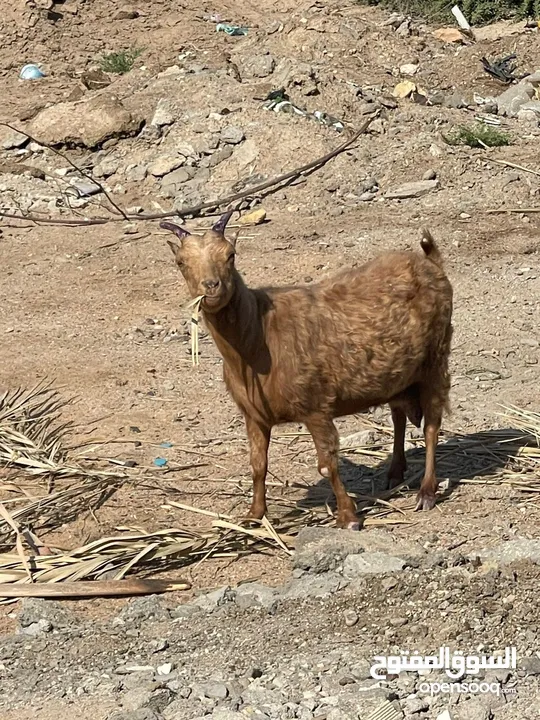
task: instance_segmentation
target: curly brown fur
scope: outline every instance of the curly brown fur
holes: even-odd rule
[[[423,418],[426,443],[426,467],[417,502],[417,509],[433,508],[437,483],[435,473],[435,452],[443,411],[447,408],[450,383],[448,364],[452,332],[452,288],[443,269],[440,253],[430,233],[424,230],[421,243],[424,253],[388,252],[357,269],[347,270],[309,287],[247,288],[234,266],[235,245],[223,235],[229,213],[201,238],[171,223],[162,224],[183,240],[180,246],[169,242],[193,297],[205,294],[202,308],[207,325],[224,360],[224,379],[228,390],[245,417],[250,447],[254,492],[250,516],[261,519],[266,512],[265,487],[268,448],[272,426],[287,422],[304,422],[315,441],[320,475],[330,479],[337,501],[337,520],[340,527],[358,527],[355,504],[346,492],[338,473],[339,436],[332,419],[389,403],[394,425],[394,450],[388,478],[393,486],[403,481],[406,468],[404,441],[407,418],[419,428]]]

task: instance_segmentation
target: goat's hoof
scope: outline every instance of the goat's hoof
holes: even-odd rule
[[[344,529],[356,531],[360,531],[360,522],[358,518],[350,519],[352,518],[345,519],[341,519],[337,518],[336,527],[339,529]]]
[[[404,473],[398,476],[397,474],[391,475],[388,476],[388,489],[392,489],[398,486],[404,482]]]
[[[427,511],[432,510],[435,506],[436,502],[436,498],[435,493],[424,492],[420,491],[417,497],[417,501],[415,511]]]

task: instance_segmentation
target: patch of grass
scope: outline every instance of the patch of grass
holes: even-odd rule
[[[540,18],[540,0],[462,0],[460,7],[471,25],[477,26],[504,19]],[[356,0],[360,3],[371,5],[423,19],[425,21],[450,25],[454,25],[455,21],[450,11],[456,0]]]
[[[509,145],[511,141],[510,135],[494,127],[478,123],[470,126],[459,126],[453,129],[449,135],[443,137],[447,143],[454,146],[461,145],[465,145],[474,148],[496,147]]]
[[[136,59],[142,54],[143,50],[138,48],[131,48],[117,52],[104,55],[101,59],[100,66],[104,72],[118,74],[124,74],[128,72],[132,69]]]

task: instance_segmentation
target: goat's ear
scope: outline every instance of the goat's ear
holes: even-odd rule
[[[178,253],[180,250],[180,246],[176,243],[172,241],[166,241],[169,246],[172,252],[176,259]]]
[[[161,221],[160,224],[160,228],[167,230],[173,233],[181,240],[190,235],[188,230],[174,223],[167,221]]]
[[[233,233],[227,236],[227,239],[230,244],[235,248],[236,248],[237,241],[240,233],[239,229]]]

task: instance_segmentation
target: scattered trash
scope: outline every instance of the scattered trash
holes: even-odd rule
[[[108,462],[112,464],[122,466],[120,467],[125,467],[132,468],[137,466],[137,462],[133,460],[121,460],[113,458],[108,458]]]
[[[267,96],[264,107],[275,112],[282,112],[299,115],[309,119],[313,119],[322,124],[335,129],[339,132],[343,132],[344,124],[340,120],[322,111],[315,111],[312,113],[300,108],[292,103],[284,89],[273,91]]]
[[[432,35],[436,38],[446,43],[465,43],[466,39],[462,32],[455,28],[442,28],[432,32]]]
[[[496,79],[506,84],[508,84],[515,80],[520,80],[527,75],[516,76],[515,71],[518,64],[511,62],[518,58],[514,53],[492,62],[488,61],[485,57],[480,58],[485,71]]]
[[[167,441],[160,443],[159,447],[166,448],[171,448],[173,447],[173,443]]]
[[[216,32],[223,32],[230,36],[244,36],[248,34],[248,28],[243,27],[224,23],[218,23],[216,26]]]
[[[390,702],[389,700],[385,700],[383,704],[376,708],[365,720],[401,720],[403,717],[403,713],[396,702]]]
[[[474,117],[476,121],[488,125],[497,126],[501,126],[501,120],[493,115],[478,115]]]
[[[461,30],[463,31],[472,38],[474,37],[471,27],[460,9],[456,4],[451,10]]]
[[[262,223],[266,218],[266,211],[262,208],[256,209],[244,215],[242,215],[238,222],[241,225],[258,225]]]
[[[45,77],[45,75],[37,64],[27,64],[21,69],[19,77],[24,80],[35,80],[40,79]]]
[[[68,195],[81,198],[91,196],[102,192],[102,188],[98,185],[89,180],[79,179],[75,179],[65,191],[66,195]]]
[[[160,457],[158,457],[153,460],[153,464],[158,467],[163,467],[167,465],[168,461],[167,459]]]

